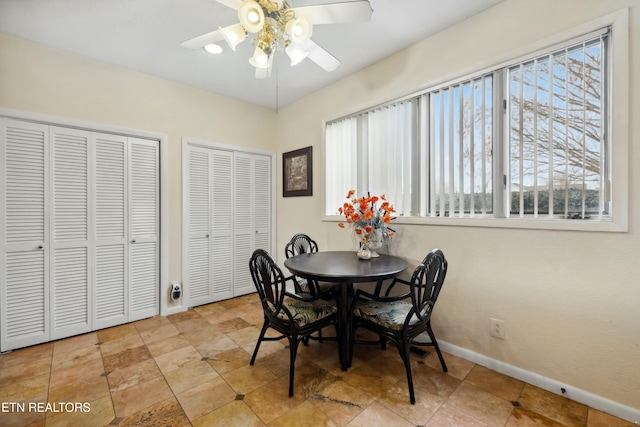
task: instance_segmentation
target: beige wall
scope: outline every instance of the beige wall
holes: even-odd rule
[[[434,315],[436,333],[443,341],[463,349],[567,385],[570,398],[573,387],[640,410],[640,270],[640,242],[638,224],[640,177],[635,166],[640,164],[640,153],[637,143],[640,127],[638,120],[629,122],[630,144],[630,233],[547,231],[395,224],[398,231],[395,252],[407,258],[413,266],[432,248],[441,247],[450,261],[449,274]],[[338,228],[335,222],[322,222],[323,198],[322,122],[425,88],[446,78],[456,78],[490,64],[492,57],[501,60],[542,39],[626,7],[630,7],[630,75],[636,77],[630,84],[630,117],[638,118],[640,104],[640,86],[637,78],[640,74],[640,1],[594,0],[508,0],[487,11],[279,111],[277,137],[279,153],[313,144],[314,162],[314,196],[301,198],[280,198],[278,202],[278,248],[282,248],[293,233],[303,231],[317,239],[321,249],[355,249],[348,232]],[[504,319],[506,340],[499,340],[489,336],[488,317]]]

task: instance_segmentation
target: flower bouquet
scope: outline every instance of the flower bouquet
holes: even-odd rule
[[[393,207],[386,199],[385,195],[377,196],[371,196],[369,193],[367,197],[355,198],[353,196],[356,190],[350,190],[347,195],[347,201],[338,210],[340,214],[344,216],[347,223],[353,227],[356,236],[360,242],[360,248],[358,255],[361,259],[366,259],[379,256],[376,251],[381,247],[384,241],[388,239],[394,234],[394,230],[387,226],[395,218],[391,215],[396,212]],[[337,225],[342,228],[346,228],[345,223],[341,222]],[[381,201],[380,205],[377,204]]]

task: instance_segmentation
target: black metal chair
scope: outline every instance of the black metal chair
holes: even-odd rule
[[[351,364],[356,331],[360,326],[380,335],[382,344],[386,349],[386,341],[391,341],[396,344],[405,366],[411,403],[415,404],[415,398],[410,359],[411,346],[434,346],[444,372],[448,370],[431,326],[431,316],[447,272],[447,262],[442,251],[434,248],[426,257],[421,264],[417,266],[413,273],[410,281],[395,278],[383,296],[368,293],[362,290],[357,290],[352,306],[353,316],[348,364]],[[408,290],[396,296],[388,296],[397,283],[408,286]],[[421,341],[419,337],[425,333],[429,336],[430,342]]]
[[[266,251],[259,249],[253,253],[249,263],[250,272],[262,304],[264,315],[264,323],[249,365],[254,365],[262,341],[272,341],[287,338],[289,342],[290,362],[289,397],[293,396],[294,388],[294,369],[298,346],[313,333],[332,324],[336,329],[336,335],[338,331],[337,303],[322,298],[328,296],[331,292],[323,293],[305,298],[286,291],[286,279],[281,270]],[[272,328],[282,335],[276,337],[264,337],[268,328]]]
[[[318,246],[316,242],[307,235],[303,233],[297,233],[292,238],[285,246],[285,255],[287,259],[300,254],[318,252]],[[294,275],[292,278],[296,293],[308,293],[312,295],[317,295],[320,291],[320,287],[317,281],[304,278]]]
[[[287,259],[294,256],[306,253],[314,253],[319,251],[317,243],[306,234],[302,233],[296,233],[285,247],[285,254]],[[320,283],[316,280],[312,280],[295,275],[291,277],[294,284],[295,292],[299,294],[303,294],[319,295],[319,294],[335,288],[335,284],[327,283]],[[322,331],[318,331],[318,338],[311,336],[309,338],[323,342]],[[334,299],[333,294],[324,294],[326,298]],[[332,340],[338,339],[333,337],[326,337],[323,339]]]

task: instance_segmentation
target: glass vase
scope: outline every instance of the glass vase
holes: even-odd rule
[[[368,245],[362,244],[357,253],[358,258],[364,260],[370,260],[371,258],[371,252],[367,246]]]
[[[372,258],[379,257],[377,250],[381,248],[383,243],[382,234],[382,229],[375,229],[368,233],[367,241],[366,245],[370,252]]]

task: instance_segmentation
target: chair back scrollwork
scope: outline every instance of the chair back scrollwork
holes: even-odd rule
[[[298,255],[318,252],[319,249],[317,243],[307,235],[303,233],[296,233],[285,247],[285,254],[287,259]],[[313,295],[316,295],[321,291],[318,282],[314,280],[309,280],[298,277],[294,275],[293,278],[295,289],[297,293],[309,293]]]
[[[272,317],[276,317],[282,309],[285,295],[285,277],[280,269],[266,251],[259,249],[253,253],[249,263],[252,279],[259,295],[264,309],[271,313]]]
[[[441,249],[430,252],[420,265],[414,271],[410,283],[410,294],[413,308],[407,317],[407,322],[409,322],[414,314],[420,321],[427,321],[430,317],[444,282],[447,271],[447,262]]]
[[[292,237],[291,241],[286,244],[285,251],[286,257],[289,258],[301,254],[318,252],[318,246],[316,242],[307,235],[303,233],[297,233]]]

